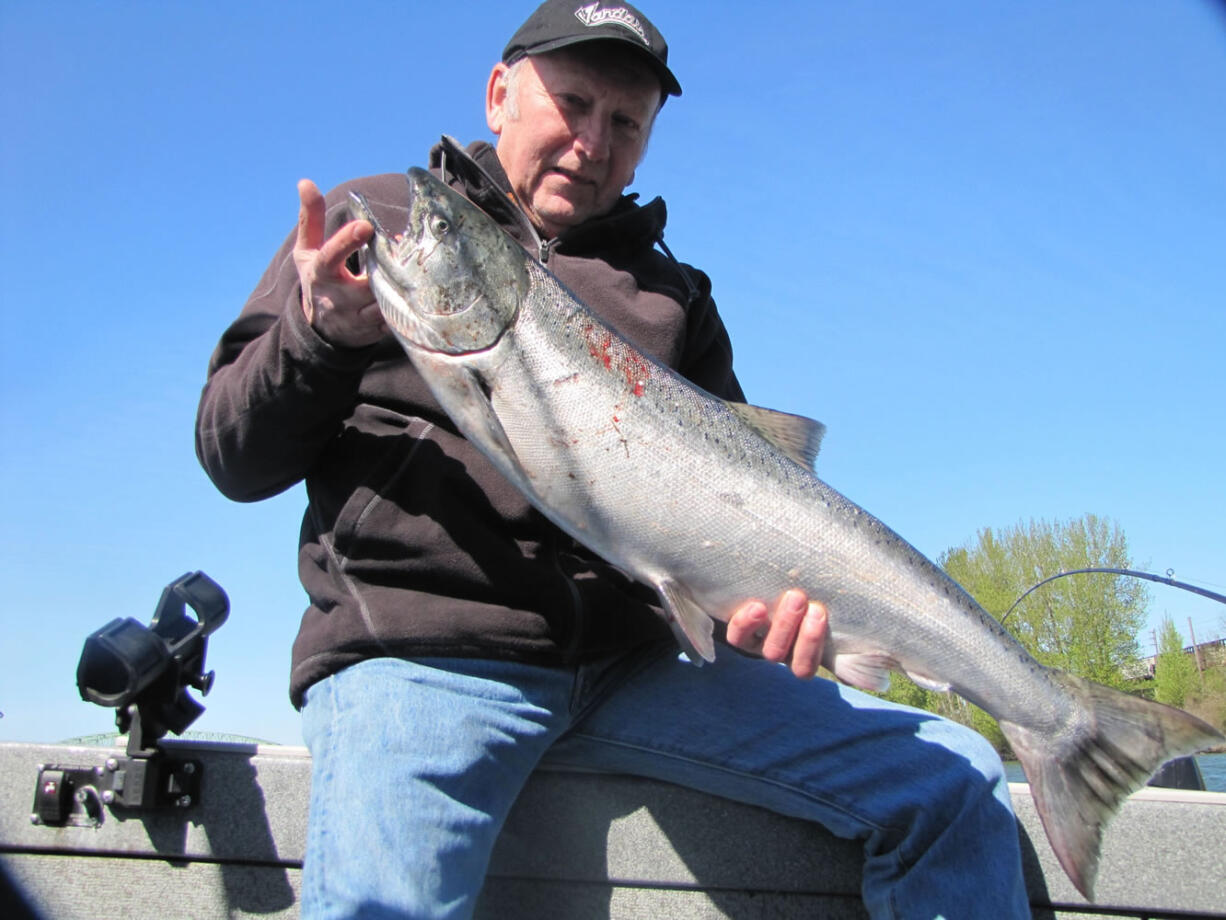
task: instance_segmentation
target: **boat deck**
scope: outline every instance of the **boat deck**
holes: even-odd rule
[[[642,920],[773,920],[866,917],[859,896],[862,857],[856,844],[829,835],[811,825],[659,782],[616,775],[541,770],[529,783],[509,818],[496,850],[477,914],[481,920]],[[141,813],[103,807],[98,826],[51,826],[30,820],[40,764],[98,768],[123,749],[0,743],[0,859],[9,889],[22,893],[35,916],[53,920],[137,916],[208,918],[296,918],[309,782],[309,756],[303,748],[169,741],[163,747],[201,763],[199,798],[191,806]],[[1131,797],[1107,831],[1095,905],[1086,904],[1058,867],[1038,823],[1027,785],[1012,784],[1031,901],[1037,918],[1226,916],[1226,794],[1148,788]],[[0,901],[0,915],[21,916]],[[80,807],[72,822],[90,824]]]

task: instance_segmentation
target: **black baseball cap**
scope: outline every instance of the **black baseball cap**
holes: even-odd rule
[[[628,3],[574,0],[547,0],[538,7],[513,36],[503,52],[502,61],[510,65],[524,56],[552,51],[583,42],[597,40],[610,40],[623,43],[641,53],[660,81],[662,89],[667,95],[681,96],[681,86],[667,65],[668,47],[662,35],[640,11]]]

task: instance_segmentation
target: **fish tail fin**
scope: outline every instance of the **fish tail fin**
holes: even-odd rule
[[[1002,720],[1001,727],[1029,781],[1036,808],[1056,857],[1075,886],[1087,899],[1092,900],[1103,828],[1129,794],[1141,788],[1162,763],[1174,757],[1191,754],[1226,740],[1222,734],[1206,723],[1182,710],[1133,696],[1057,671],[1052,677],[1076,698],[1086,717],[1052,737]]]

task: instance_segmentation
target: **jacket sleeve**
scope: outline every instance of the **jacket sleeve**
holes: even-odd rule
[[[359,349],[337,348],[325,342],[306,321],[301,305],[301,293],[292,253],[294,238],[292,233],[277,253],[237,320],[226,330],[210,360],[197,415],[195,435],[197,455],[210,478],[223,494],[237,501],[254,501],[279,493],[302,479],[350,412],[375,346]],[[327,231],[329,235],[347,219],[342,195],[337,190],[328,195]]]
[[[698,287],[687,313],[687,325],[685,349],[678,369],[685,377],[712,394],[727,400],[741,402],[745,401],[745,395],[733,369],[733,354],[731,341],[711,294],[711,281],[705,273],[686,265],[685,270]]]

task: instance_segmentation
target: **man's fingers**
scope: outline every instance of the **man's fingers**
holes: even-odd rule
[[[303,313],[308,323],[326,340],[334,345],[362,347],[375,343],[385,334],[386,326],[365,277],[352,274],[346,266],[346,260],[373,236],[374,228],[367,220],[347,223],[325,240],[327,206],[323,195],[312,181],[303,178],[297,185],[300,202],[299,219],[293,254],[301,285]]]
[[[326,201],[316,185],[310,179],[301,179],[298,184],[300,207],[295,252],[300,264],[312,263],[312,273],[315,277],[330,280],[348,280],[352,277],[345,269],[346,260],[373,236],[373,227],[368,221],[353,221],[342,227],[330,238],[325,240],[327,210]]]
[[[761,601],[751,601],[736,611],[727,623],[726,638],[730,644],[746,652],[760,654],[764,659],[778,663],[786,663],[798,679],[809,679],[815,676],[821,663],[828,632],[827,610],[821,602],[810,602],[803,591],[792,589],[780,596],[772,615]]]
[[[762,655],[765,659],[776,662],[786,661],[791,652],[808,607],[806,595],[799,590],[791,589],[783,594],[777,604],[774,616],[762,648]]]
[[[770,618],[767,606],[760,601],[751,601],[737,611],[727,623],[726,636],[728,643],[746,652],[757,653],[760,649],[769,626]]]
[[[373,236],[373,227],[369,222],[362,220],[349,222],[319,247],[318,257],[320,268],[330,277],[343,277],[346,260]]]
[[[316,185],[310,179],[300,179],[297,185],[300,204],[295,250],[316,250],[322,245],[326,215],[326,206],[322,195]]]
[[[797,678],[806,679],[814,677],[821,663],[828,626],[826,608],[819,602],[809,602],[800,624],[791,659],[791,669]]]

